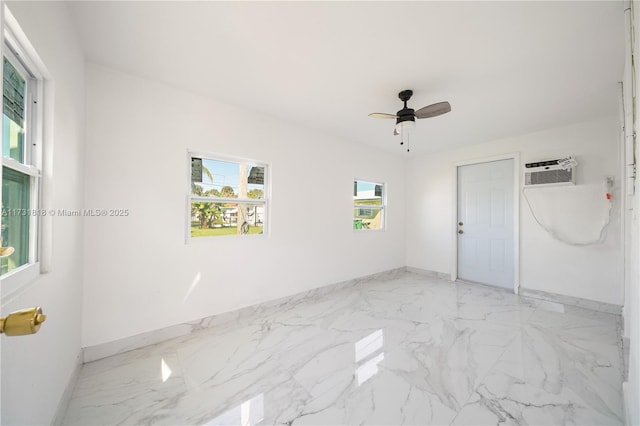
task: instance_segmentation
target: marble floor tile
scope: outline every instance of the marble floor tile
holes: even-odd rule
[[[161,343],[83,365],[64,423],[69,425],[112,424],[223,425],[451,424],[622,424],[620,317],[518,296],[500,289],[463,283],[454,283],[406,272],[393,278],[369,281],[263,313],[236,325],[205,329]]]

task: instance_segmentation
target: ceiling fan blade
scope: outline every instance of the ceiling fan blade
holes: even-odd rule
[[[392,119],[396,119],[397,117],[398,116],[394,114],[382,113],[373,113],[369,114],[369,117],[380,118]]]
[[[451,111],[451,107],[449,102],[441,102],[429,105],[424,107],[420,109],[415,112],[415,117],[420,119],[424,118],[428,118],[438,116],[447,113]]]

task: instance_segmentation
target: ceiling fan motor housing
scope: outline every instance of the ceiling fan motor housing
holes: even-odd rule
[[[398,124],[405,121],[414,121],[415,123],[415,113],[414,109],[410,108],[403,108],[403,109],[397,112],[397,117],[396,124]]]
[[[404,108],[397,112],[397,118],[396,125],[402,122],[407,121],[415,121],[415,113],[414,109],[408,108],[407,105],[407,101],[411,98],[413,94],[413,90],[404,90],[399,92],[398,96],[400,100],[404,102]]]

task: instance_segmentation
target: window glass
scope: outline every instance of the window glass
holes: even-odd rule
[[[267,200],[265,176],[266,165],[258,164],[248,161],[232,161],[210,157],[197,156],[191,153],[190,212],[189,234],[191,238],[236,235],[248,235],[264,233],[266,217],[266,204]]]
[[[4,57],[3,80],[3,156],[12,158],[22,163],[25,161],[24,143],[26,107],[25,103],[26,93],[26,81],[8,59]]]
[[[230,203],[219,203],[199,201],[195,201],[191,203],[191,236],[195,237],[252,234],[262,234],[264,225],[264,205],[259,204],[257,205]]]
[[[31,217],[28,213],[30,212],[30,176],[5,167],[3,167],[2,174],[2,222],[1,227],[2,247],[13,247],[15,251],[12,255],[1,258],[1,274],[6,273],[29,262],[29,224]]]
[[[192,178],[191,195],[226,198],[240,198],[264,199],[264,167],[248,164],[242,164],[205,158],[192,158]],[[242,171],[245,175],[241,182],[246,182],[244,186],[240,184],[241,180],[240,175]]]
[[[354,180],[354,187],[353,200],[354,204],[353,225],[353,230],[374,229],[384,229],[383,215],[384,205],[384,184],[359,180]]]

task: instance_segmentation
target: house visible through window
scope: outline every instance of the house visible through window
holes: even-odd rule
[[[268,193],[267,178],[267,165],[253,161],[235,160],[220,157],[190,153],[191,172],[189,202],[189,234],[191,238],[239,235],[264,234],[266,225]]]
[[[37,87],[40,82],[33,70],[27,68],[24,62],[18,58],[24,58],[24,54],[17,55],[15,46],[5,45],[3,62],[2,171],[2,200],[1,239],[2,253],[0,274],[5,275],[37,261],[37,240],[39,213],[39,190],[41,174],[39,162],[40,143],[35,138],[36,130],[42,121],[35,107],[37,100]]]
[[[353,195],[354,211],[353,226],[354,230],[373,229],[384,229],[384,184],[360,180],[354,180],[354,190]]]

